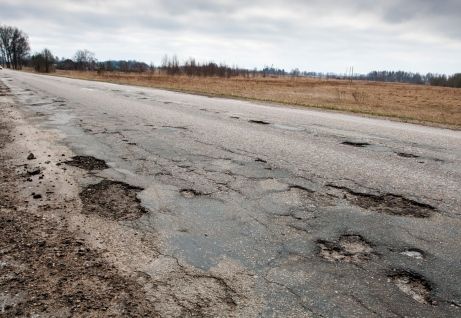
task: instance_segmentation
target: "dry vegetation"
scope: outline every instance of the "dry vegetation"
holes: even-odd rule
[[[221,96],[321,108],[396,118],[403,121],[426,123],[426,124],[447,126],[453,128],[461,128],[461,89],[405,84],[383,83],[359,81],[350,82],[343,80],[324,80],[308,78],[275,77],[267,77],[245,78],[241,77],[229,78],[173,76],[148,73],[130,73],[108,72],[101,74],[96,72],[66,71],[59,70],[55,75],[77,78],[168,89],[214,96]]]

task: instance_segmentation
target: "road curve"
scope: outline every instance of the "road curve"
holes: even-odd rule
[[[2,70],[0,78],[9,88],[31,124],[58,133],[62,143],[78,155],[91,156],[105,161],[110,168],[94,173],[92,177],[119,181],[144,189],[137,195],[148,212],[136,220],[120,221],[121,226],[156,240],[158,248],[181,264],[208,273],[217,270],[246,277],[233,291],[241,299],[254,299],[254,316],[361,317],[460,317],[461,308],[461,132],[332,112],[200,96],[147,88],[88,81]],[[126,266],[155,276],[157,263],[149,259],[142,267],[137,259],[131,258]]]

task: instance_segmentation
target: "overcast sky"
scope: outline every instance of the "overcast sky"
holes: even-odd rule
[[[72,57],[76,49],[88,49],[94,52],[99,60],[112,59],[136,59],[159,65],[163,54],[176,54],[182,60],[192,56],[201,61],[211,60],[250,68],[271,65],[289,70],[296,67],[302,70],[344,73],[349,66],[362,73],[377,69],[448,73],[461,72],[461,0],[283,0],[168,0],[0,0],[0,23],[17,26],[29,35],[33,52],[47,47],[60,57]]]

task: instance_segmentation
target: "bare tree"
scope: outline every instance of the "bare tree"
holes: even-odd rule
[[[53,55],[50,50],[45,48],[42,52],[34,54],[31,58],[31,61],[32,65],[37,72],[47,73],[51,72],[55,70],[54,65],[56,61],[55,57]]]
[[[97,65],[97,61],[94,53],[90,51],[85,49],[86,50],[79,50],[75,53],[74,57],[74,61],[78,70],[95,70]]]
[[[26,57],[29,53],[30,49],[28,37],[24,32],[15,27],[5,25],[0,27],[0,45],[1,61],[3,65],[9,68],[21,69],[23,64]]]
[[[0,26],[0,47],[2,55],[2,59],[5,66],[9,68],[11,67],[11,40],[14,32],[13,27],[4,25],[6,26]]]

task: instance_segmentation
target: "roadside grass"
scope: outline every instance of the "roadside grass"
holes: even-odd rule
[[[408,84],[337,80],[314,79],[310,78],[272,77],[263,77],[249,78],[239,77],[231,78],[172,76],[162,74],[107,72],[100,74],[96,72],[72,71],[66,71],[58,70],[54,75],[74,78],[158,88],[210,96],[226,97],[301,106],[311,107],[376,116],[382,116],[407,122],[420,123],[457,129],[461,129],[461,89]]]

